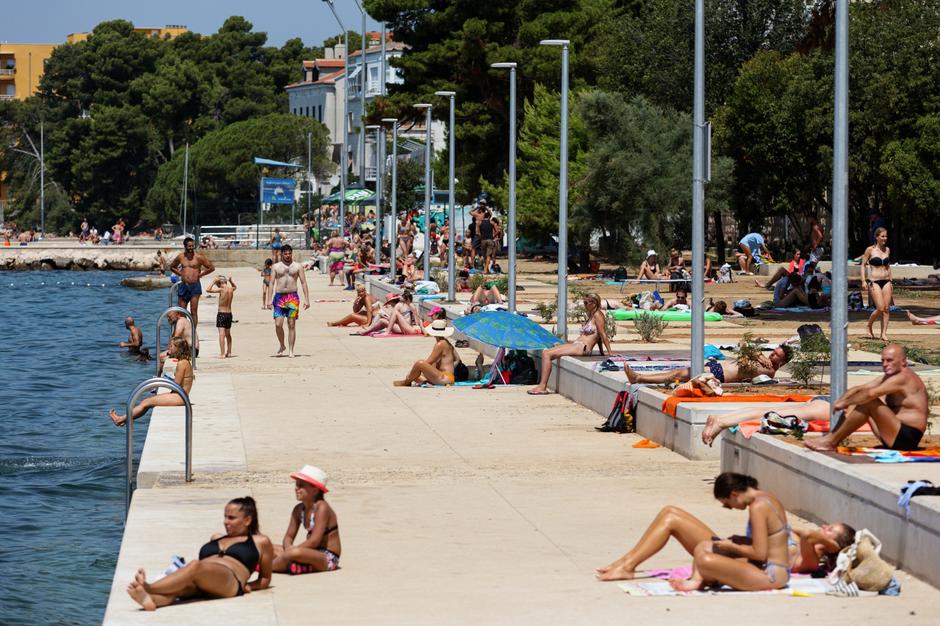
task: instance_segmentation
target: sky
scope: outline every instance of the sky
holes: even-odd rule
[[[29,2],[8,0],[0,13],[0,42],[15,43],[64,43],[68,33],[90,31],[100,22],[115,19],[126,19],[138,26],[186,25],[190,30],[204,34],[211,34],[217,31],[228,16],[241,15],[252,23],[255,30],[268,33],[268,45],[280,46],[289,39],[299,36],[307,46],[318,46],[329,37],[341,32],[327,4],[321,0],[278,0],[274,2],[260,2],[256,0],[153,0],[146,2],[139,0],[33,0]],[[361,15],[354,0],[335,0],[335,6],[347,29],[359,31],[361,27]],[[379,24],[370,18],[367,23],[368,30],[379,30]]]

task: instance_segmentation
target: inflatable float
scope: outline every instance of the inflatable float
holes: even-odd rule
[[[691,312],[678,310],[635,310],[617,309],[612,311],[608,311],[608,315],[618,321],[627,321],[634,320],[638,317],[644,315],[650,315],[666,321],[687,322],[691,322]],[[723,318],[721,314],[714,312],[706,312],[704,315],[704,321],[722,321]]]

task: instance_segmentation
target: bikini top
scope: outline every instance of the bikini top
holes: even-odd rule
[[[228,535],[211,541],[203,545],[199,552],[199,558],[200,560],[215,556],[229,556],[234,558],[245,566],[249,572],[253,572],[258,564],[260,557],[258,550],[251,535],[248,535],[246,540],[232,544],[228,548],[224,549],[220,548],[219,543],[220,539],[229,537]]]
[[[589,320],[589,321],[585,323],[582,327],[581,332],[582,335],[589,335],[596,334],[597,330],[593,320]]]
[[[882,257],[875,257],[873,256],[869,258],[869,265],[876,267],[885,267],[889,266],[891,261],[890,256]]]
[[[307,530],[308,534],[312,532],[315,525],[315,511],[311,510],[309,518],[309,524],[305,524],[305,509],[302,504],[299,515],[300,524]],[[338,524],[325,530],[323,534],[324,537],[329,534],[338,530]]]
[[[770,503],[783,526],[772,532],[768,531],[768,537],[773,536],[782,532],[786,532],[788,546],[795,545],[791,525],[786,521],[786,518],[770,500],[764,496],[759,496],[759,498],[767,499]],[[745,537],[752,538],[752,528],[750,519],[749,518],[746,526]]]

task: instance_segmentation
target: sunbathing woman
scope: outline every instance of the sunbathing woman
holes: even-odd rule
[[[891,269],[890,264],[890,250],[886,245],[888,236],[885,228],[881,227],[875,230],[875,244],[867,248],[863,256],[860,270],[863,281],[862,289],[870,291],[870,301],[876,309],[869,318],[867,325],[869,337],[874,339],[873,328],[874,322],[880,318],[880,340],[887,342],[887,330],[893,293]],[[866,276],[866,266],[870,272],[870,276]]]
[[[370,335],[383,329],[387,328],[390,319],[395,311],[395,306],[398,302],[401,296],[399,294],[391,293],[386,295],[385,302],[379,310],[377,315],[374,316],[371,324],[367,326],[358,334],[363,335]]]
[[[797,403],[791,402],[768,406],[764,403],[758,408],[747,408],[729,412],[721,415],[712,415],[708,416],[702,435],[703,442],[710,446],[722,431],[747,421],[757,420],[771,412],[787,416],[793,416],[807,422],[817,420],[830,420],[831,409],[828,396],[819,396],[806,403]]]
[[[940,315],[936,316],[928,317],[919,317],[915,315],[908,311],[907,315],[912,324],[917,325],[937,325],[940,321]]]
[[[191,355],[189,343],[181,337],[175,337],[171,340],[168,350],[168,356],[178,359],[173,380],[189,395],[194,380],[194,376],[191,364]],[[145,399],[132,409],[132,419],[136,420],[151,408],[158,406],[184,406],[183,398],[174,392],[162,394],[156,394]],[[112,408],[109,413],[112,420],[116,426],[123,426],[126,421],[126,415],[119,414]]]
[[[290,475],[295,481],[295,496],[299,502],[292,511],[288,527],[281,546],[274,546],[274,554],[273,571],[297,574],[313,572],[332,571],[337,569],[341,552],[341,545],[336,514],[323,497],[329,491],[326,485],[326,474],[320,469],[307,464],[299,471]],[[295,546],[294,541],[301,526],[307,531],[306,540]]]
[[[232,499],[225,507],[224,522],[226,534],[216,534],[199,550],[199,558],[156,582],[148,583],[144,569],[138,569],[135,579],[127,587],[128,594],[146,610],[151,611],[179,600],[198,597],[217,598],[229,598],[243,595],[248,592],[265,589],[270,585],[274,552],[270,538],[260,533],[256,504],[252,497]],[[259,576],[254,582],[247,582],[258,566]]]
[[[440,319],[432,322],[424,331],[435,340],[434,348],[427,358],[416,362],[407,376],[402,380],[394,381],[394,386],[410,386],[415,383],[421,384],[427,382],[433,385],[451,385],[455,383],[454,367],[457,359],[455,349],[447,338],[453,334],[454,330],[453,326],[448,326],[446,320]]]
[[[656,251],[651,249],[647,253],[646,258],[642,263],[638,272],[638,280],[658,280],[664,278],[664,275],[658,263]],[[665,278],[668,278],[668,274],[665,273]]]
[[[327,326],[333,327],[338,326],[358,325],[366,328],[372,324],[373,316],[373,312],[376,302],[372,296],[366,292],[365,286],[360,284],[356,287],[357,293],[354,301],[352,307],[353,312],[338,320],[333,322],[327,322]]]
[[[672,536],[676,538],[689,553],[694,555],[692,578],[686,581],[671,581],[678,590],[689,591],[697,589],[706,583],[726,584],[737,590],[763,590],[780,588],[786,585],[790,577],[788,544],[790,530],[783,507],[773,495],[759,490],[757,481],[749,476],[727,472],[717,476],[714,487],[714,495],[726,508],[749,509],[749,521],[746,536],[721,539],[704,523],[686,511],[672,506],[665,507],[657,516],[633,549],[606,567],[596,570],[599,580],[618,580],[634,578],[638,566],[661,550]],[[756,561],[763,563],[760,567],[749,562]]]
[[[411,292],[406,290],[401,295],[400,301],[395,306],[389,317],[385,330],[375,334],[380,335],[400,334],[405,335],[417,335],[422,334],[422,327],[420,323],[420,315],[416,307],[413,302],[413,297]]]
[[[543,350],[539,384],[527,392],[531,395],[545,395],[549,393],[547,387],[552,368],[552,361],[563,356],[581,356],[590,354],[593,350],[594,346],[600,343],[602,354],[613,355],[605,326],[606,318],[600,306],[600,299],[595,293],[584,297],[583,302],[588,319],[583,325],[579,337],[574,341]]]
[[[470,299],[469,305],[465,313],[469,314],[478,312],[483,306],[503,304],[503,298],[496,285],[495,281],[487,281],[477,287]]]

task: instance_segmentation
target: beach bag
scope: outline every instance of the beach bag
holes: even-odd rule
[[[415,293],[425,295],[434,295],[439,293],[440,291],[439,285],[434,281],[425,281],[421,280],[415,282]]]
[[[455,382],[466,382],[469,378],[469,368],[462,361],[458,361],[455,365],[454,370],[454,374]]]
[[[734,302],[733,310],[736,311],[746,317],[753,317],[756,313],[753,306],[748,299],[742,299]]]
[[[724,263],[718,270],[717,274],[716,283],[733,283],[733,273],[730,264]]]
[[[861,293],[857,291],[854,291],[849,293],[847,298],[848,308],[851,311],[857,311],[865,309],[865,307]]]
[[[595,429],[600,432],[630,433],[635,432],[635,420],[628,407],[629,395],[628,391],[619,391],[616,397],[612,408],[605,423]]]
[[[881,592],[889,586],[894,575],[894,568],[880,557],[881,543],[867,528],[856,532],[854,543],[841,551],[838,556],[836,567],[828,579],[831,585],[849,585],[853,583],[862,591],[868,591]]]
[[[539,383],[539,374],[534,361],[525,351],[518,350],[514,350],[509,352],[506,359],[507,363],[506,369],[510,373],[512,384],[533,385]]]
[[[627,280],[627,269],[623,266],[619,266],[615,271],[613,276],[613,280],[619,282],[623,282]]]
[[[817,324],[804,324],[797,328],[797,331],[801,342],[814,335],[821,334],[823,333],[822,328]]]

